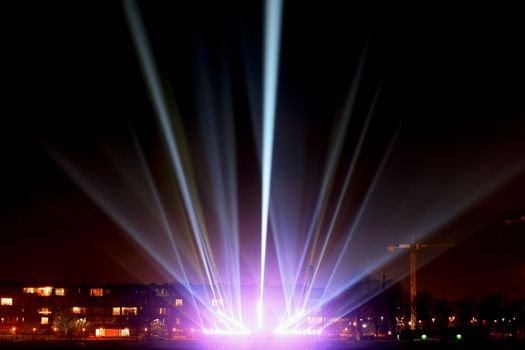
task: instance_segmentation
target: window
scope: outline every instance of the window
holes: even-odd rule
[[[177,307],[181,307],[183,304],[183,299],[175,299],[175,306]]]
[[[120,307],[113,307],[112,310],[112,315],[116,316],[121,315],[121,312]]]
[[[175,322],[176,325],[181,325],[181,319],[178,317],[176,317]]]
[[[11,298],[1,298],[1,302],[0,304],[4,306],[12,306],[13,304],[13,299]]]
[[[24,293],[32,294],[36,294],[40,296],[51,296],[53,288],[54,287],[24,287],[23,290]]]
[[[122,307],[121,310],[121,314],[124,315],[137,315],[137,307]]]
[[[103,296],[103,289],[101,288],[91,288],[90,291],[90,296],[94,296],[99,297]]]
[[[51,296],[52,294],[53,287],[40,287],[38,288],[37,289],[37,294],[40,296]]]
[[[95,330],[95,335],[98,337],[129,337],[130,335],[130,331],[128,328],[120,329],[109,329],[99,328]]]
[[[86,314],[87,312],[87,308],[85,307],[72,307],[72,313],[75,314]]]
[[[51,308],[44,307],[39,309],[38,308],[38,313],[44,315],[48,315],[52,313],[50,309]]]
[[[41,323],[42,325],[46,325],[49,324],[49,318],[47,317],[41,317]]]
[[[65,296],[65,288],[55,288],[55,295],[58,296]]]
[[[159,315],[167,315],[167,313],[168,309],[165,307],[160,307],[159,310]]]

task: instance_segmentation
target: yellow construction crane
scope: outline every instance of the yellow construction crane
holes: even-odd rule
[[[416,277],[417,263],[417,251],[423,248],[447,248],[458,247],[454,244],[426,244],[415,241],[415,236],[411,235],[411,243],[391,244],[387,245],[387,251],[392,252],[396,249],[409,249],[410,265],[410,329],[413,330],[416,328],[417,320],[416,299],[417,295],[417,281]],[[509,225],[520,222],[525,222],[525,216],[522,216],[516,219],[507,219],[503,220],[504,224]],[[486,245],[481,245],[477,244],[471,245],[466,245],[462,244],[461,247],[485,247]],[[494,247],[494,245],[489,245],[487,246]],[[498,245],[502,247],[507,245]]]
[[[417,320],[416,299],[417,295],[417,281],[416,277],[417,263],[417,251],[423,248],[449,248],[455,246],[451,244],[426,244],[414,241],[416,237],[412,236],[411,243],[391,244],[387,246],[387,251],[392,252],[396,249],[409,249],[410,267],[410,282],[409,280],[410,288],[410,329],[413,330],[416,328]]]

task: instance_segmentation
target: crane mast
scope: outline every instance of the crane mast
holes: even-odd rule
[[[422,248],[432,247],[445,248],[449,248],[454,245],[448,244],[423,244],[416,242],[414,236],[412,236],[411,243],[391,244],[387,246],[387,251],[392,252],[396,249],[409,249],[409,270],[410,292],[410,329],[415,331],[417,322],[417,310],[416,306],[417,290],[417,278],[416,274],[417,268],[417,252]]]

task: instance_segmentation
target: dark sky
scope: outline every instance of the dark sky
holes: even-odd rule
[[[374,3],[344,7],[340,1],[311,2],[285,1],[280,66],[276,139],[276,161],[275,172],[305,173],[304,215],[297,227],[307,227],[333,138],[358,63],[365,47],[369,46],[352,122],[345,138],[328,210],[334,210],[334,195],[340,189],[373,97],[381,85],[377,107],[350,187],[352,194],[343,206],[345,215],[335,236],[342,240],[397,129],[399,134],[380,185],[376,205],[377,219],[399,234],[385,232],[382,241],[396,243],[416,230],[435,242],[451,242],[464,246],[440,252],[441,256],[422,257],[420,288],[446,295],[504,293],[511,296],[525,296],[525,260],[522,253],[525,242],[525,222],[504,227],[502,218],[525,216],[525,84],[524,25],[514,8],[417,7]],[[104,182],[110,175],[100,161],[111,148],[128,153],[130,129],[134,131],[157,178],[166,187],[170,180],[159,175],[169,164],[162,155],[162,142],[121,3],[117,1],[87,2],[19,2],[0,5],[2,110],[0,133],[2,168],[0,179],[0,280],[51,280],[164,281],[169,277],[155,268],[155,264],[53,159],[53,154],[63,154],[81,169],[93,169]],[[207,146],[202,124],[210,125],[209,119],[197,117],[206,101],[206,87],[214,97],[231,92],[239,197],[239,224],[248,250],[255,248],[253,236],[260,227],[260,182],[257,154],[260,131],[263,41],[263,5],[259,2],[188,1],[167,3],[139,3],[164,87],[175,96],[198,185],[213,177],[201,163]],[[291,169],[298,149],[306,158],[303,170]],[[400,270],[387,265],[376,270],[397,274]],[[408,267],[405,255],[392,265]],[[206,197],[206,186],[200,186],[200,195]],[[293,178],[281,181],[293,187]]]

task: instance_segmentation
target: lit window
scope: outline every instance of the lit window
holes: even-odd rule
[[[176,317],[175,322],[176,325],[181,325],[181,319],[178,317]]]
[[[120,329],[120,336],[123,337],[129,337],[130,335],[130,330],[127,328],[123,329]]]
[[[183,299],[176,299],[175,302],[175,306],[177,307],[181,307],[183,304]]]
[[[65,288],[55,288],[55,295],[58,296],[65,296]]]
[[[12,306],[13,304],[13,299],[11,298],[1,298],[1,305],[8,306]]]
[[[38,309],[38,313],[44,315],[48,315],[52,313],[50,309],[46,307]]]
[[[124,315],[137,315],[137,307],[122,307],[121,310],[121,314]]]
[[[53,287],[24,287],[23,290],[24,293],[34,294],[38,294],[40,296],[50,296],[52,293]]]
[[[99,297],[103,296],[103,289],[101,288],[91,288],[90,290],[90,294],[91,296],[95,296]]]
[[[113,307],[112,310],[112,315],[117,316],[121,314],[121,312],[120,307]]]
[[[47,317],[41,317],[41,323],[42,325],[46,325],[49,324],[49,318]]]
[[[51,296],[52,294],[53,287],[39,287],[37,288],[36,289],[36,293],[40,296]]]
[[[72,307],[72,313],[75,314],[86,314],[87,312],[87,308],[83,307]]]
[[[159,315],[166,315],[167,313],[167,308],[165,307],[160,307],[159,310]]]

